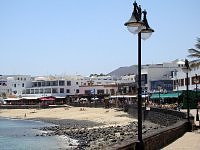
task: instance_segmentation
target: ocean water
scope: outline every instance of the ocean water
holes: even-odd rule
[[[67,146],[69,144],[65,138],[58,136],[35,136],[43,131],[36,129],[42,127],[47,126],[51,126],[51,124],[49,124],[37,121],[23,120],[12,119],[0,118],[0,150],[55,150],[59,150],[68,149]]]

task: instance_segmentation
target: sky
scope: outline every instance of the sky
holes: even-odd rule
[[[133,0],[55,0],[0,0],[0,74],[24,74],[36,76],[41,75],[82,75],[87,76],[93,73],[102,73],[106,74],[122,66],[129,66],[137,64],[137,36],[130,33],[124,25],[125,22],[129,20],[133,9]],[[177,59],[183,59],[187,58],[189,48],[193,48],[196,42],[196,38],[200,36],[200,20],[199,16],[200,12],[200,0],[183,1],[179,0],[168,1],[158,0],[137,0],[137,2],[142,8],[147,10],[147,17],[149,24],[155,31],[150,38],[142,42],[142,64],[150,64],[168,62]]]

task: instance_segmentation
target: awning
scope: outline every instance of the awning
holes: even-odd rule
[[[136,95],[114,95],[110,96],[110,98],[136,98],[138,96]]]
[[[55,96],[55,98],[59,99],[63,99],[67,97],[57,96]]]
[[[137,95],[113,95],[111,96],[109,97],[111,98],[137,98]],[[149,96],[150,95],[142,95],[142,98],[145,98]]]
[[[40,98],[39,99],[39,100],[44,101],[54,101],[55,99],[55,97],[42,97]]]
[[[39,98],[40,97],[22,97],[21,99],[31,100],[35,100]]]
[[[22,99],[19,98],[6,98],[8,99],[4,99],[4,101],[18,101]]]
[[[157,93],[153,93],[150,97],[150,99],[155,99],[164,98],[162,99],[167,98],[177,98],[182,94],[180,93],[159,93],[161,94]]]

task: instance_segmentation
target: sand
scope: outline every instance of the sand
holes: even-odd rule
[[[23,119],[33,119],[38,118],[57,119],[68,119],[81,120],[85,120],[92,121],[98,123],[102,123],[106,125],[126,125],[130,123],[130,122],[137,121],[137,119],[131,117],[131,116],[124,112],[116,109],[95,108],[73,107],[62,107],[64,108],[60,108],[40,109],[4,109],[0,110],[0,117],[18,118]]]

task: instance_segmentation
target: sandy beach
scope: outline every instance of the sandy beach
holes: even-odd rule
[[[126,125],[130,123],[131,122],[136,121],[138,120],[131,117],[131,116],[124,112],[116,109],[95,108],[74,107],[65,106],[67,107],[60,108],[40,109],[4,109],[0,110],[0,116],[3,117],[13,118],[28,119],[35,119],[39,118],[54,119],[65,119],[82,120],[86,120],[91,121],[97,123],[101,123],[107,125]]]

